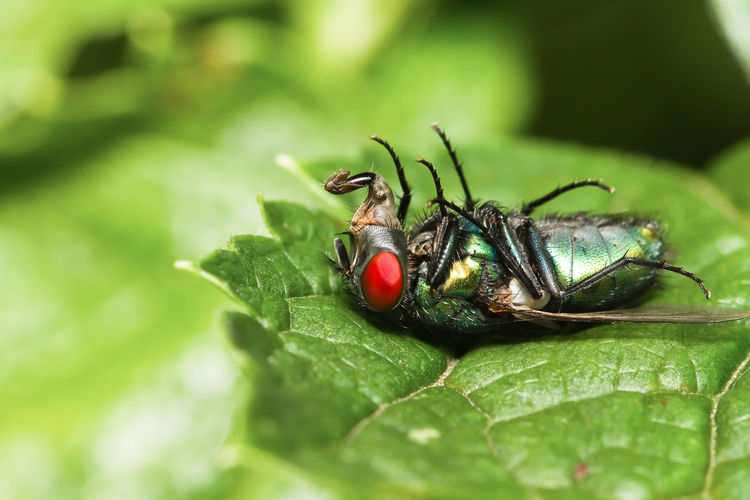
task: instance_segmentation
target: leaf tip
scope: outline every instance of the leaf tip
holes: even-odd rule
[[[222,468],[229,469],[242,462],[242,450],[240,446],[227,444],[220,449],[216,457],[217,464]]]
[[[275,156],[274,161],[277,165],[287,170],[295,172],[299,170],[299,166],[292,156],[285,153],[280,153]]]
[[[173,264],[174,268],[180,270],[195,271],[196,269],[195,263],[193,261],[185,260],[176,260]]]
[[[266,226],[269,230],[271,232],[272,223],[270,219],[267,211],[263,192],[259,191],[256,198],[259,208],[261,216]]]

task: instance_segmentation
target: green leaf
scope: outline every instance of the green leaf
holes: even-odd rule
[[[340,224],[326,212],[287,202],[260,203],[272,238],[254,236],[233,237],[228,247],[189,267],[213,280],[245,309],[226,314],[226,323],[233,346],[248,359],[253,386],[241,436],[234,440],[235,466],[282,485],[297,484],[340,497],[365,493],[375,497],[486,495],[513,498],[644,498],[672,496],[738,498],[750,487],[745,422],[750,420],[750,382],[743,376],[750,357],[748,321],[711,325],[602,325],[568,334],[553,334],[530,341],[477,345],[463,353],[422,340],[426,336],[383,323],[361,311],[340,285],[333,266],[323,257],[348,214],[342,208]],[[619,189],[614,197],[596,190],[582,190],[551,202],[547,211],[615,212],[632,209],[660,216],[679,255],[675,261],[707,279],[717,305],[744,305],[749,299],[748,221],[707,178],[671,164],[653,170],[651,160],[574,147],[513,140],[500,142],[494,147],[461,149],[467,176],[476,196],[513,205],[544,194],[557,184],[588,178],[602,178]],[[705,305],[699,289],[686,279],[668,276],[652,301]],[[408,166],[406,171],[417,192],[414,208],[432,195],[427,172]],[[441,169],[450,197],[460,195],[452,172]],[[302,165],[318,182],[325,176],[326,163]],[[327,168],[367,169],[369,165],[341,161]],[[445,169],[445,151],[431,155]],[[391,165],[379,169],[393,179]]]
[[[715,485],[716,496],[720,498],[740,498],[745,494],[750,483],[750,444],[747,439],[750,434],[750,395],[750,379],[747,375],[747,367],[743,365],[736,370],[716,406],[716,451],[712,481]],[[750,157],[750,141],[744,140],[709,163],[709,171],[716,184],[722,188],[746,218],[750,213],[750,196],[746,188],[750,179],[747,168]]]
[[[721,154],[708,165],[710,175],[715,182],[727,195],[739,210],[743,212],[746,216],[750,215],[750,192],[747,188],[750,183],[750,173],[747,168],[750,163],[750,140],[746,139]]]

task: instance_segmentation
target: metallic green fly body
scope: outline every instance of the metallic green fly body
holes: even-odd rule
[[[467,202],[461,207],[445,199],[437,170],[425,159],[416,160],[430,170],[435,186],[437,211],[411,228],[403,227],[412,193],[399,158],[389,143],[375,136],[371,137],[388,151],[394,163],[403,195],[398,203],[383,177],[370,171],[354,175],[347,171],[336,172],[327,180],[325,190],[336,195],[367,187],[368,195],[351,220],[349,251],[339,237],[333,241],[338,267],[354,294],[367,309],[389,315],[399,322],[462,333],[496,331],[511,322],[528,321],[549,325],[558,322],[618,322],[703,323],[727,321],[744,318],[749,314],[738,309],[671,306],[616,309],[643,295],[656,282],[660,270],[675,273],[695,281],[708,300],[710,293],[701,279],[689,272],[664,261],[665,247],[658,221],[631,215],[558,215],[535,219],[529,217],[537,207],[570,190],[590,185],[613,193],[613,189],[597,181],[579,181],[560,187],[514,211],[503,211],[493,202],[475,204],[456,154],[443,130],[432,125],[448,150]]]

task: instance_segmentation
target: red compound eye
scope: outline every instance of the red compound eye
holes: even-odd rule
[[[401,296],[403,288],[403,276],[399,260],[393,253],[384,251],[374,256],[367,265],[362,275],[361,282],[361,287],[364,299],[375,311],[384,312],[393,309]]]

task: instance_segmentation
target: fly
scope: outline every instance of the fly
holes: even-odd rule
[[[399,203],[383,177],[370,171],[352,175],[347,171],[336,172],[325,183],[326,192],[342,194],[366,187],[369,193],[352,218],[349,230],[349,251],[339,237],[333,241],[337,264],[354,296],[369,310],[392,315],[399,322],[420,324],[429,328],[462,332],[496,331],[509,322],[530,321],[545,324],[556,322],[712,323],[743,319],[750,313],[732,308],[706,308],[691,306],[659,306],[618,309],[644,294],[655,284],[660,271],[675,273],[694,281],[708,300],[711,292],[694,273],[665,262],[665,246],[658,222],[642,216],[616,214],[591,216],[584,213],[532,218],[533,210],[566,192],[589,185],[612,193],[615,189],[590,179],[562,186],[514,211],[502,211],[495,202],[475,203],[456,153],[444,132],[433,124],[451,159],[465,195],[465,204],[460,206],[445,199],[439,176],[430,161],[418,159],[431,173],[436,192],[437,211],[411,228],[403,226],[412,196],[400,159],[388,142],[376,136],[370,137],[386,149],[395,165],[402,193]]]

